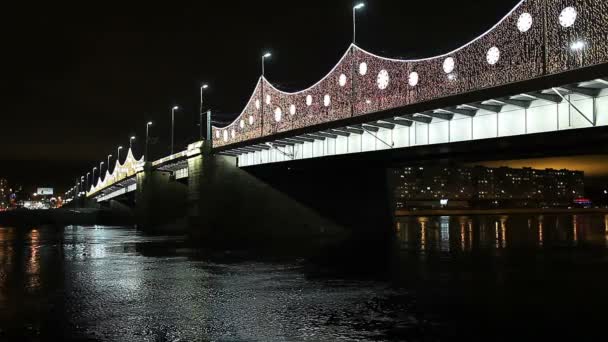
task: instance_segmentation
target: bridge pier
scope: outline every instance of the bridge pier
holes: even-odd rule
[[[214,155],[207,149],[200,155],[189,159],[189,223],[193,236],[204,241],[236,247],[248,247],[281,246],[281,242],[296,241],[303,245],[320,239],[339,238],[345,236],[345,230],[329,218],[323,216],[314,210],[286,194],[275,188],[269,183],[238,167],[237,158],[229,156]]]
[[[137,181],[137,190],[135,196],[135,211],[138,225],[145,230],[163,230],[174,231],[178,228],[186,228],[184,227],[176,227],[176,223],[181,222],[186,215],[187,201],[187,186],[179,182],[175,181],[171,172],[162,171],[154,169],[151,163],[146,163],[142,172],[137,173],[136,177]]]

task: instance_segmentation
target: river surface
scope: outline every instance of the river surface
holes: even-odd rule
[[[334,266],[319,266],[305,259],[294,257],[263,257],[235,252],[209,253],[193,246],[183,237],[148,236],[132,228],[118,227],[40,227],[30,230],[0,227],[0,341],[354,341],[364,341],[539,340],[587,340],[604,330],[608,300],[608,218],[601,215],[562,216],[532,216],[427,217],[401,218],[394,228],[395,239],[380,248],[334,251],[326,256],[344,254]]]

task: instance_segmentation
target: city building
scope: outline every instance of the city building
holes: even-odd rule
[[[396,209],[429,208],[475,208],[566,207],[575,205],[584,195],[584,173],[580,171],[545,169],[541,170],[529,168],[516,169],[507,167],[489,168],[480,166],[466,167],[427,166],[423,167],[405,167],[393,169],[396,205]]]
[[[6,179],[2,178],[0,178],[0,210],[4,210],[8,208],[9,202],[9,192],[8,183]]]

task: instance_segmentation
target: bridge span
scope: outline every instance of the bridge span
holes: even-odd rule
[[[158,222],[157,212],[173,207],[174,217],[187,216],[193,222],[205,228],[227,225],[224,217],[237,214],[236,226],[258,221],[273,222],[274,234],[284,234],[280,227],[294,224],[288,220],[294,215],[304,216],[315,231],[326,231],[333,223],[371,225],[386,218],[389,206],[385,200],[374,202],[375,208],[360,199],[361,189],[378,197],[386,197],[386,178],[381,168],[369,168],[377,179],[371,180],[368,173],[325,171],[323,182],[302,182],[274,168],[272,177],[256,174],[255,167],[307,160],[329,161],[370,155],[412,157],[422,148],[457,146],[473,151],[475,144],[491,146],[528,137],[563,136],[571,143],[578,136],[589,143],[593,135],[604,137],[602,127],[608,126],[608,2],[601,0],[523,0],[491,29],[456,50],[430,58],[406,60],[381,57],[352,44],[337,64],[324,78],[307,89],[291,93],[280,90],[262,76],[241,114],[226,127],[210,127],[208,140],[194,143],[179,153],[152,162],[134,158],[130,150],[124,164],[117,163],[113,170],[86,191],[86,196],[103,204],[131,195],[142,213],[148,213],[147,222]],[[357,182],[359,189],[353,189],[352,182]],[[233,233],[242,234],[236,227]]]

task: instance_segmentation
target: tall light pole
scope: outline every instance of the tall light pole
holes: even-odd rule
[[[94,185],[95,181],[94,183],[95,172],[97,169],[97,167],[94,167],[92,170],[92,182]]]
[[[104,164],[104,162],[100,162],[99,173],[99,179],[101,182],[102,172],[102,167]]]
[[[110,159],[112,156],[110,153],[107,158],[107,173],[110,173]]]
[[[120,152],[123,148],[123,146],[119,146],[117,149],[117,159],[116,163],[119,164],[120,162]]]
[[[93,181],[92,183],[92,179],[89,183],[89,175],[92,173],[88,172],[87,171],[87,175],[86,178],[89,186],[87,187],[87,191],[91,188]]]
[[[356,11],[365,7],[365,5],[364,3],[360,3],[353,7],[353,44],[356,44]]]
[[[266,59],[271,57],[272,55],[271,53],[267,52],[262,57],[262,76],[265,76],[265,61]]]
[[[132,150],[132,146],[133,148],[132,144],[135,139],[136,141],[136,136],[132,136],[131,138],[130,136],[129,145],[129,149]]]
[[[172,115],[171,132],[171,149],[170,154],[173,155],[174,151],[174,119],[175,111],[179,110],[179,108],[178,106],[174,106],[171,111]]]
[[[208,88],[208,85],[203,83],[200,89],[200,134],[200,139],[202,142],[203,138],[203,91]]]
[[[144,162],[147,162],[148,160],[148,154],[149,136],[149,127],[154,123],[150,121],[150,122],[147,123],[146,128],[146,132],[145,149],[144,158]]]

